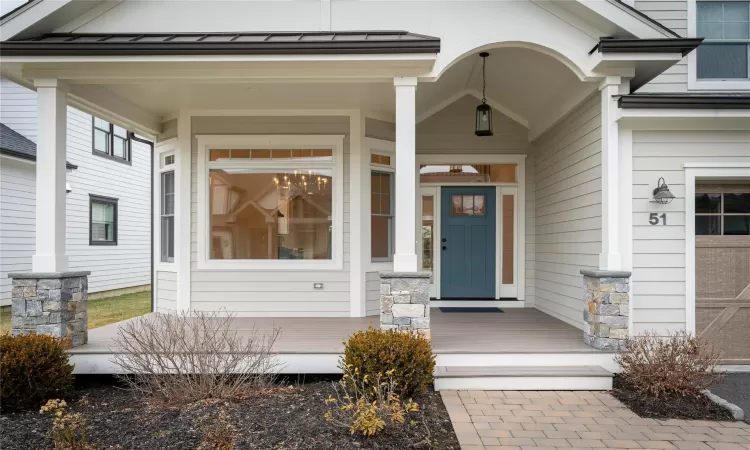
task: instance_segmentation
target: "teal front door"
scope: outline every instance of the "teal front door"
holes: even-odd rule
[[[439,245],[441,250],[441,270],[440,293],[441,299],[495,299],[495,285],[496,187],[443,187],[441,191],[441,236]]]

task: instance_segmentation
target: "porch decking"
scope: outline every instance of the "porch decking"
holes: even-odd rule
[[[583,343],[581,330],[533,308],[505,308],[503,313],[443,313],[434,307],[431,311],[432,344],[439,364],[456,366],[513,365],[608,365],[612,355],[592,348]],[[281,333],[275,344],[275,350],[287,366],[285,373],[324,373],[335,372],[336,362],[344,349],[343,342],[353,333],[378,323],[378,317],[359,318],[236,318],[233,323],[237,330],[249,332],[254,329],[262,333],[281,327]],[[117,352],[113,341],[121,322],[89,330],[89,344],[69,350],[77,373],[109,373],[110,355]]]

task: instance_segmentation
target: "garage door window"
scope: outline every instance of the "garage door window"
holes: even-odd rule
[[[750,235],[750,191],[746,190],[731,192],[729,189],[724,192],[697,192],[695,200],[695,235]]]

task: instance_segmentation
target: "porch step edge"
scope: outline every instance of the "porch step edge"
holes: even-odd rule
[[[516,377],[597,377],[612,378],[614,374],[600,366],[592,365],[583,365],[579,366],[479,366],[475,367],[457,366],[437,366],[434,375],[436,379],[443,378]]]

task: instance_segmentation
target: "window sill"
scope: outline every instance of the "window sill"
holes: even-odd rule
[[[92,154],[97,156],[124,164],[128,165],[132,165],[132,161],[117,157],[101,151],[97,150],[93,149],[95,150],[92,150]]]
[[[697,80],[689,82],[689,91],[746,91],[750,90],[750,80]]]
[[[251,271],[277,271],[281,272],[318,271],[338,271],[343,270],[343,263],[336,261],[306,260],[208,260],[204,261],[198,261],[198,270]]]
[[[117,242],[115,241],[112,242],[108,241],[90,241],[89,245],[92,246],[117,246]]]

